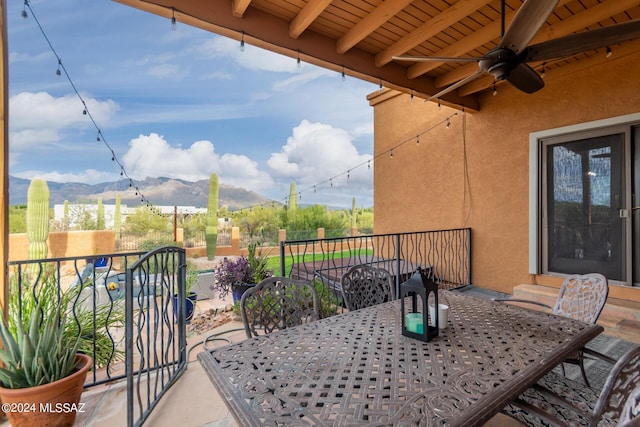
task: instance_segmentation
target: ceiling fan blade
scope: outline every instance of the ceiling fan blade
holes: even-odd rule
[[[570,56],[586,51],[614,45],[618,43],[640,37],[640,19],[630,21],[559,38],[530,46],[527,50],[525,62],[541,61]]]
[[[478,62],[486,58],[483,57],[448,57],[426,56],[393,56],[392,59],[397,60],[419,62]]]
[[[530,94],[536,92],[544,87],[544,81],[532,67],[524,63],[519,63],[516,67],[511,70],[506,80],[516,88],[526,93]]]
[[[479,70],[463,79],[449,86],[443,90],[428,98],[428,102],[429,101],[440,98],[446,94],[470,82],[475,79],[482,74],[483,74],[483,70],[479,69]]]
[[[557,6],[559,0],[526,0],[516,14],[502,38],[499,47],[508,48],[516,53],[520,53],[524,49],[537,33]]]

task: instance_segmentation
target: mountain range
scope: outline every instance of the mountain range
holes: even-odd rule
[[[147,178],[136,183],[141,193],[155,206],[182,206],[207,207],[209,188],[209,179],[193,182],[171,178],[161,177],[159,178]],[[96,184],[47,182],[50,192],[50,205],[61,204],[67,199],[70,203],[79,202],[94,201],[101,197],[104,204],[114,204],[117,193],[121,195],[121,202],[130,206],[135,206],[141,204],[141,199],[131,187],[128,178],[114,182],[108,182]],[[272,200],[250,190],[219,183],[219,206],[227,206],[230,210],[234,210],[272,202]],[[27,201],[27,192],[30,180],[10,176],[9,185],[9,199],[10,205],[25,205]]]

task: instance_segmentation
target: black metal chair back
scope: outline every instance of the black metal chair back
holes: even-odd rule
[[[299,325],[311,321],[319,319],[319,303],[317,294],[312,283],[283,277],[270,277],[262,281],[254,287],[246,291],[243,295],[240,302],[240,310],[246,333],[248,338]]]
[[[365,264],[360,264],[352,267],[341,277],[341,289],[344,302],[349,311],[356,310],[389,301],[394,299],[394,282],[392,277],[388,271],[384,269]]]

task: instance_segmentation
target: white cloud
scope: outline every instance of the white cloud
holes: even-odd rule
[[[359,187],[371,189],[372,185],[371,171],[367,165],[372,156],[368,154],[359,154],[352,142],[353,136],[346,131],[326,124],[310,122],[304,119],[298,126],[293,129],[293,134],[289,137],[279,153],[273,153],[267,163],[271,170],[273,175],[281,179],[286,179],[298,183],[298,188],[311,186],[324,187]]]
[[[197,141],[187,148],[172,146],[161,136],[155,133],[147,135],[142,135],[130,141],[129,149],[122,159],[125,170],[133,179],[143,179],[147,177],[159,177],[163,176],[193,181],[207,179],[212,172],[217,172],[221,182],[255,191],[261,191],[271,187],[272,181],[268,174],[259,170],[258,163],[244,155],[230,154],[218,155],[213,144],[209,141]]]
[[[244,68],[256,71],[285,72],[293,73],[298,70],[296,60],[245,43],[245,51],[240,51],[240,42],[226,37],[214,36],[193,50],[203,56],[209,58],[229,58]]]
[[[70,94],[60,97],[55,97],[45,92],[22,92],[11,97],[9,101],[11,114],[9,139],[11,150],[23,150],[38,144],[50,144],[59,142],[63,132],[73,129],[85,129],[93,126],[88,115],[82,115],[84,107],[79,98],[74,94]],[[102,125],[108,125],[116,113],[118,106],[113,100],[100,101],[83,95],[87,108],[96,122]]]

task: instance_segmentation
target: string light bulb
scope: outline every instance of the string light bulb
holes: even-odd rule
[[[176,29],[176,25],[175,10],[176,9],[172,8],[171,26],[171,28],[174,32]]]
[[[390,158],[393,158],[393,149],[391,149],[390,152]]]
[[[496,96],[497,95],[497,91],[496,86],[494,81],[493,86],[493,96]]]
[[[61,67],[60,69],[61,64],[61,60],[59,58],[58,60],[58,64],[56,72],[56,75],[60,76],[61,74]]]
[[[450,128],[450,119],[448,118],[447,117],[446,126],[447,129]]]
[[[300,69],[301,69],[301,63],[300,52],[298,49],[297,56],[297,68]]]
[[[542,65],[541,74],[541,78],[544,78],[545,76],[545,72],[546,70],[545,65],[547,64],[543,63]]]
[[[242,52],[246,51],[245,50],[244,32],[244,30],[241,35],[240,50]]]
[[[608,58],[612,55],[612,51],[610,47],[607,47],[606,50],[606,57]]]
[[[416,138],[416,145],[419,145],[420,143],[419,135],[417,135]]]
[[[25,0],[24,2],[23,9],[21,15],[24,19],[26,19],[28,18],[28,14],[26,10],[27,5],[28,1],[29,0]]]

